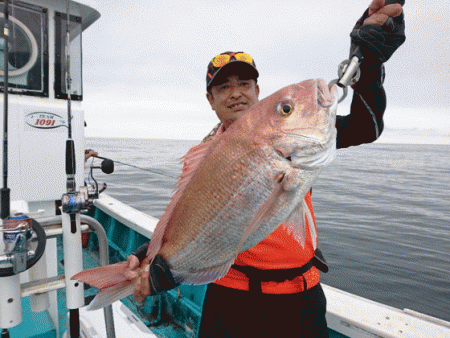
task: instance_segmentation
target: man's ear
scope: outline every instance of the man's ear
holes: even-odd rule
[[[214,110],[213,106],[214,100],[212,94],[209,92],[207,92],[206,95],[207,99],[210,104],[211,108]]]

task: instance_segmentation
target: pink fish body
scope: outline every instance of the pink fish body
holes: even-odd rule
[[[249,109],[222,134],[215,137],[207,143],[202,143],[183,157],[188,169],[179,176],[178,187],[159,222],[152,237],[147,254],[150,262],[156,254],[160,254],[168,264],[176,282],[183,284],[203,284],[213,282],[226,274],[238,254],[254,246],[264,239],[282,223],[293,233],[295,237],[303,246],[305,239],[304,217],[308,216],[304,203],[304,197],[322,168],[334,159],[336,146],[335,116],[337,107],[337,89],[333,86],[330,90],[324,80],[308,80],[284,88],[255,104]],[[134,281],[125,280],[124,272],[127,268],[127,261],[109,266],[89,269],[73,277],[103,290],[91,301],[90,309],[97,309],[132,293]]]

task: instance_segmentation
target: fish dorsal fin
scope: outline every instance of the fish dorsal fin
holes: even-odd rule
[[[151,261],[161,248],[163,236],[169,220],[175,208],[187,186],[196,172],[202,161],[205,157],[212,145],[216,143],[214,139],[210,141],[200,144],[190,149],[187,154],[182,157],[181,161],[184,165],[182,173],[178,177],[177,187],[174,192],[169,203],[166,208],[158,223],[152,236],[150,244],[147,253],[147,255]]]

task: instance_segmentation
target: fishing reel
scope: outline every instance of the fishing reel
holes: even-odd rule
[[[3,264],[10,264],[12,267],[0,268],[0,277],[6,277],[18,274],[32,267],[41,257],[44,252],[46,244],[46,234],[42,227],[37,221],[22,214],[18,214],[6,218],[0,228],[0,237],[3,242],[3,254],[0,254],[0,266]],[[37,238],[37,247],[35,251],[31,249],[31,241]]]
[[[103,192],[107,187],[105,182],[100,189],[96,179],[94,178],[93,171],[95,169],[101,169],[103,173],[110,174],[114,172],[114,163],[112,160],[101,157],[97,157],[103,159],[100,166],[95,166],[91,165],[90,168],[87,182],[85,182],[85,186],[79,188],[80,191],[63,194],[61,201],[62,207],[62,211],[65,213],[71,214],[87,210],[93,206],[93,201],[99,198],[99,194]]]
[[[93,201],[99,198],[99,194],[103,192],[107,187],[106,183],[103,183],[102,187],[99,188],[99,185],[93,174],[94,169],[101,169],[102,172],[106,174],[110,174],[114,172],[114,163],[112,160],[98,156],[96,157],[103,160],[100,166],[90,165],[88,179],[85,183],[85,187],[80,187],[79,192],[71,194],[67,194],[63,195],[62,202],[63,210],[64,212],[64,205],[66,205],[66,210],[70,211],[67,213],[73,213],[77,210],[86,210],[93,205]]]

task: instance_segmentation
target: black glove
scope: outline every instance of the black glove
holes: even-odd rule
[[[161,256],[157,254],[150,265],[149,276],[150,293],[153,295],[161,293],[177,287],[179,284],[174,281],[173,276],[167,263]]]
[[[157,254],[153,260],[150,266],[149,273],[149,279],[150,291],[151,295],[155,295],[167,291],[176,287],[179,285],[174,280],[169,266],[162,256]],[[133,254],[142,262],[146,256],[147,249],[149,244],[144,244],[136,250]]]
[[[373,58],[380,63],[386,62],[405,40],[405,22],[403,12],[399,17],[389,18],[383,26],[373,25],[363,25],[364,20],[368,17],[368,10],[366,10],[362,17],[357,22],[350,34],[351,38],[350,59],[354,56],[357,46],[362,47],[362,52],[366,57],[366,51],[368,50],[373,53]]]

